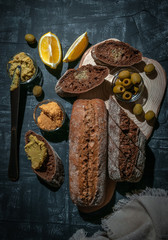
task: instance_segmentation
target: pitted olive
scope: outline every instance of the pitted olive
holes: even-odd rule
[[[125,89],[122,85],[117,85],[113,87],[113,92],[116,93],[122,93],[126,90]]]
[[[132,97],[132,93],[128,91],[125,91],[122,96],[123,99],[126,100],[130,100]]]
[[[127,89],[129,89],[132,85],[131,79],[127,78],[123,79],[122,85]]]

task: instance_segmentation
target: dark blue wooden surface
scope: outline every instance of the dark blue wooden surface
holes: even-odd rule
[[[16,53],[22,51],[30,53],[36,60],[38,65],[41,69],[44,81],[43,87],[45,95],[44,98],[54,98],[60,101],[66,110],[67,118],[70,118],[71,113],[72,103],[63,99],[56,95],[54,88],[58,78],[70,67],[78,67],[79,61],[70,64],[64,63],[62,67],[55,76],[45,68],[39,57],[37,48],[32,48],[25,42],[24,37],[26,33],[31,33],[35,35],[38,40],[45,33],[50,31],[56,34],[60,39],[64,55],[72,43],[78,36],[87,31],[91,45],[109,38],[117,38],[128,43],[137,48],[142,52],[144,56],[157,60],[168,73],[168,0],[118,0],[114,1],[106,0],[101,1],[99,0],[46,0],[0,0],[0,119],[0,151],[1,155],[0,160],[0,239],[24,239],[28,240],[33,239],[59,239],[63,240],[68,239],[78,228],[83,228],[91,235],[100,228],[100,220],[102,216],[111,212],[112,206],[120,199],[124,197],[126,193],[136,189],[145,189],[146,186],[151,187],[168,189],[168,92],[166,91],[159,115],[157,124],[152,136],[148,142],[146,166],[143,178],[139,183],[135,184],[122,183],[118,184],[112,200],[106,209],[88,217],[81,215],[71,201],[69,195],[68,168],[68,120],[63,134],[49,140],[51,144],[60,156],[62,158],[65,169],[65,181],[61,188],[56,192],[48,188],[40,182],[32,171],[24,151],[24,134],[30,129],[40,133],[33,120],[32,116],[34,107],[38,103],[34,96],[22,94],[22,108],[20,142],[20,148],[19,152],[20,160],[20,179],[16,182],[9,182],[7,173],[10,150],[10,95],[9,91],[10,81],[6,71],[6,64],[11,56]]]

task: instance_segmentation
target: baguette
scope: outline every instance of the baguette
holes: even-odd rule
[[[142,61],[142,53],[138,50],[134,48],[128,44],[120,41],[110,39],[108,40],[107,40],[95,45],[92,49],[91,54],[96,63],[101,65],[114,66],[120,67],[129,66],[133,65]]]
[[[28,144],[29,142],[29,136],[31,135],[36,136],[38,140],[44,142],[47,149],[47,158],[44,162],[40,169],[33,169],[34,173],[43,181],[52,187],[57,188],[58,188],[63,184],[64,180],[64,168],[61,159],[52,147],[45,139],[45,138],[40,135],[36,134],[34,131],[30,130],[25,134],[25,144]]]
[[[128,116],[115,100],[111,96],[109,100],[109,107],[108,130],[109,135],[108,140],[108,170],[109,176],[112,180],[117,181],[121,181],[136,182],[140,180],[142,176],[144,168],[145,160],[145,147],[146,139],[138,127]]]
[[[97,206],[101,205],[105,198],[106,176],[107,147],[107,112],[104,101],[99,99],[85,100],[80,99],[75,101],[73,105],[71,118],[70,122],[69,143],[69,177],[70,195],[72,200],[77,206],[84,207],[90,207]]]
[[[98,86],[102,83],[103,83],[105,77],[109,74],[109,70],[107,67],[99,66],[93,66],[89,64],[76,69],[78,70],[72,69],[70,69],[66,71],[64,75],[60,78],[56,85],[55,90],[58,95],[62,97],[72,97],[77,96],[82,93],[86,92]]]

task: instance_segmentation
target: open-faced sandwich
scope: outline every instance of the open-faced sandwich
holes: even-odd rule
[[[93,47],[91,52],[92,56],[96,63],[100,65],[120,67],[129,66],[133,65],[140,62],[142,59],[142,53],[138,50],[134,48],[128,44],[124,42],[117,40],[109,39],[97,44]]]
[[[31,161],[31,165],[33,170],[41,180],[53,187],[58,188],[61,186],[64,181],[64,168],[61,159],[52,147],[45,139],[45,138],[40,135],[36,134],[34,131],[30,130],[25,134],[25,151],[28,157]]]
[[[68,97],[77,96],[82,93],[87,92],[92,89],[102,84],[105,78],[109,73],[109,71],[107,67],[101,66],[93,66],[90,64],[81,67],[77,69],[70,69],[66,71],[64,75],[60,78],[56,85],[55,89],[57,94],[62,97]]]

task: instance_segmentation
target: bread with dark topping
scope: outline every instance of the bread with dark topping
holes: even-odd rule
[[[142,53],[138,50],[131,46],[127,43],[121,41],[113,40],[110,39],[97,44],[93,47],[91,52],[92,56],[96,63],[100,65],[120,67],[129,66],[133,65],[142,61]]]
[[[62,97],[71,97],[76,96],[82,93],[87,92],[103,83],[105,78],[109,73],[109,69],[107,67],[99,66],[92,66],[91,64],[87,64],[77,69],[70,69],[66,71],[64,75],[60,78],[56,85],[55,90],[58,95]]]

